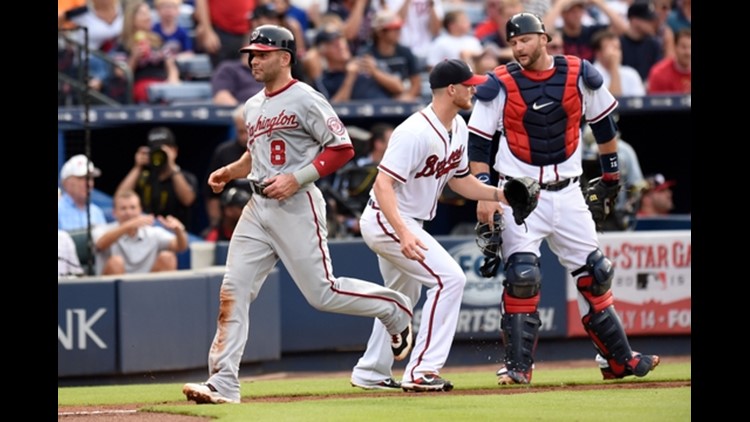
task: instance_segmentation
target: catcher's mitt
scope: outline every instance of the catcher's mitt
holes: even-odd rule
[[[540,186],[537,181],[529,177],[512,178],[503,184],[503,191],[506,199],[513,211],[514,219],[517,225],[523,224],[525,220],[537,206],[540,192]]]
[[[494,277],[497,273],[502,257],[501,251],[502,239],[501,235],[504,228],[504,222],[501,214],[497,213],[493,217],[493,227],[491,230],[488,223],[483,223],[477,222],[475,228],[476,236],[476,242],[480,249],[484,255],[484,263],[480,268],[480,272],[483,277],[490,278]]]
[[[584,194],[587,205],[598,228],[600,228],[602,224],[613,208],[615,201],[620,189],[620,185],[616,181],[610,184],[603,182],[600,176],[590,180]]]

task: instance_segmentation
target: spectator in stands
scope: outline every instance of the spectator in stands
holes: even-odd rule
[[[420,98],[422,80],[416,57],[409,48],[399,44],[400,30],[403,24],[402,20],[394,12],[387,10],[381,10],[376,13],[372,23],[373,33],[372,43],[364,48],[362,56],[373,57],[376,63],[376,67],[400,78],[403,84],[391,84],[392,89],[397,90],[390,93],[397,99],[405,101],[413,101]],[[400,88],[404,90],[400,93],[396,92]]]
[[[426,70],[426,66],[428,50],[432,40],[440,34],[445,13],[443,0],[383,0],[384,6],[380,6],[380,1],[373,2],[377,10],[384,8],[396,11],[405,23],[402,28],[399,42],[410,49],[420,61],[421,70]]]
[[[79,259],[74,241],[69,233],[64,230],[58,229],[58,277],[71,277],[82,276],[84,272]]]
[[[477,74],[484,74],[487,72],[491,71],[502,63],[499,58],[499,50],[494,45],[490,45],[484,47],[482,52],[478,55],[473,56],[472,69]]]
[[[647,81],[648,91],[649,94],[660,94],[665,93],[678,94],[691,93],[691,28],[680,29],[675,36],[675,53],[674,57],[667,57],[658,62],[652,67]]]
[[[244,102],[233,110],[232,116],[235,132],[234,138],[220,143],[214,150],[209,163],[206,174],[203,180],[208,180],[208,176],[214,171],[239,159],[247,149],[248,135],[248,130],[244,118]],[[214,193],[209,187],[206,182],[203,186],[203,191],[206,210],[209,222],[209,230],[218,227],[221,217],[220,194]],[[240,178],[227,183],[226,187],[237,187],[243,190],[250,192],[249,184],[242,184]]]
[[[69,9],[62,22],[58,19],[58,25],[62,24],[65,28],[74,26],[87,28],[88,44],[90,51],[98,52],[106,55],[112,52],[123,29],[124,16],[121,5],[119,0],[91,0],[88,4]],[[89,54],[89,88],[99,91],[106,91],[106,84],[112,73],[111,65],[105,59],[94,54]],[[71,38],[81,46],[84,42],[84,31],[71,32]]]
[[[269,5],[278,13],[282,20],[281,25],[293,32],[297,46],[297,58],[303,57],[307,48],[307,44],[305,41],[305,33],[310,28],[310,24],[307,18],[307,12],[292,4],[287,0],[265,0],[269,3],[260,3],[255,7],[256,9],[262,5]]]
[[[180,12],[179,9],[183,0],[154,0],[153,4],[156,10],[159,20],[153,26],[152,30],[161,36],[165,50],[169,48],[176,57],[194,55],[193,41],[187,29],[180,26],[178,20]]]
[[[58,229],[69,231],[88,228],[89,222],[93,226],[106,223],[105,214],[99,206],[91,202],[89,197],[94,187],[94,178],[99,177],[102,173],[84,154],[73,156],[65,162],[60,171],[60,180],[62,191],[58,201]]]
[[[605,29],[595,34],[592,40],[595,57],[594,66],[601,74],[604,80],[604,84],[615,97],[625,96],[642,96],[646,94],[644,84],[637,71],[631,67],[622,64],[622,51],[619,37],[609,29]]]
[[[629,22],[629,27],[626,33],[621,36],[621,46],[623,53],[622,64],[635,68],[643,81],[647,81],[648,75],[651,67],[663,57],[661,44],[655,35],[657,27],[657,18],[653,4],[648,0],[636,0],[628,9],[627,15]]]
[[[465,62],[471,62],[473,57],[482,53],[483,49],[479,40],[472,34],[471,27],[471,23],[468,16],[465,11],[457,9],[446,13],[443,22],[444,31],[439,35],[430,43],[426,61],[427,68],[430,69],[443,60],[459,59]]]
[[[242,214],[244,208],[251,196],[249,192],[240,188],[232,187],[222,192],[220,198],[220,216],[218,224],[209,231],[203,239],[213,242],[230,240],[236,226]]]
[[[628,27],[628,23],[622,20],[622,18],[607,5],[605,0],[557,0],[543,18],[545,26],[548,30],[556,27],[557,18],[562,16],[562,26],[564,54],[577,56],[593,62],[594,58],[592,43],[593,35],[598,31],[609,28],[618,35],[624,34]],[[609,18],[609,24],[598,24],[584,25],[583,18],[586,13],[586,9],[589,4],[595,6]]]
[[[496,32],[505,27],[499,21],[501,10],[506,2],[503,0],[485,0],[485,13],[486,15],[484,20],[476,24],[473,33],[476,38],[481,39]],[[520,4],[520,0],[516,1]]]
[[[668,215],[674,209],[672,187],[677,183],[672,180],[666,180],[662,173],[651,175],[646,178],[647,185],[642,194],[640,207],[637,216],[642,217]]]
[[[655,36],[662,46],[662,53],[664,57],[674,57],[674,43],[675,45],[674,33],[667,22],[668,17],[671,10],[671,6],[672,0],[654,0],[654,5],[657,18],[656,24],[657,26]]]
[[[676,0],[676,7],[672,10],[670,12],[667,18],[667,23],[675,34],[680,30],[684,28],[691,28],[692,15],[691,6],[692,0]]]
[[[291,3],[290,0],[270,0],[278,12],[288,20],[293,20],[297,22],[300,32],[303,36],[300,40],[304,43],[304,35],[311,27],[307,11]],[[295,32],[295,40],[297,39],[297,35]]]
[[[512,50],[506,39],[506,25],[507,21],[511,16],[524,11],[523,6],[520,0],[493,0],[498,3],[497,10],[493,19],[495,30],[482,36],[477,36],[483,46],[490,47],[501,64],[507,63],[514,60]],[[482,73],[477,69],[473,69],[478,73]],[[548,32],[552,28],[547,28]]]
[[[87,4],[87,0],[58,0],[58,29],[71,29],[76,27],[76,25],[71,19],[75,16],[84,13],[88,10]]]
[[[166,127],[157,127],[150,130],[148,134],[148,145],[139,147],[134,155],[134,165],[119,185],[116,193],[133,190],[140,196],[140,204],[145,212],[162,216],[174,215],[185,227],[191,228],[192,208],[199,190],[196,176],[190,172],[182,169],[177,164],[178,148],[176,140],[171,130]]]
[[[563,38],[561,29],[554,29],[550,30],[548,29],[547,31],[551,38],[546,47],[548,54],[553,55],[560,55],[564,54]]]
[[[385,87],[394,84],[402,84],[399,93],[403,91],[403,85],[399,77],[389,74],[376,66],[373,57],[352,57],[349,45],[343,35],[339,32],[331,32],[324,30],[316,34],[315,43],[321,55],[325,59],[327,67],[313,85],[332,103],[361,100],[392,99],[391,92],[398,91]]]
[[[538,16],[544,17],[552,6],[552,3],[560,0],[521,0],[522,5],[523,9],[522,11],[532,13]],[[547,27],[548,30],[553,27]]]
[[[239,50],[247,43],[250,26],[248,19],[256,4],[261,2],[255,0],[194,0],[195,10],[196,30],[195,37],[200,51],[210,55],[213,68],[217,68],[222,61],[240,58]]]
[[[161,36],[152,30],[152,15],[150,6],[144,0],[130,0],[127,5],[120,42],[115,49],[114,55],[115,59],[125,63],[131,70],[133,74],[133,102],[138,103],[148,103],[148,87],[155,83],[180,83],[179,72],[175,59],[174,51],[164,46]]]
[[[116,221],[95,228],[92,233],[96,251],[96,275],[105,275],[143,273],[163,271],[172,271],[177,269],[177,254],[188,249],[188,237],[185,227],[180,220],[170,215],[164,216],[149,214],[143,214],[138,194],[131,190],[121,190],[116,193],[113,199],[113,211]],[[153,225],[158,221],[160,226]]]
[[[304,56],[301,61],[303,72],[303,80],[311,85],[315,85],[315,80],[321,77],[323,71],[327,66],[314,41],[306,51]],[[316,37],[319,32],[328,32],[330,33],[343,31],[344,23],[340,16],[334,13],[325,13],[319,17],[319,24],[315,31]]]
[[[349,44],[350,51],[354,54],[358,54],[360,48],[364,46],[370,41],[371,35],[371,21],[372,15],[375,11],[372,7],[375,1],[371,0],[329,0],[328,5],[327,13],[332,13],[338,15],[341,19],[344,25],[341,29],[341,33]]]

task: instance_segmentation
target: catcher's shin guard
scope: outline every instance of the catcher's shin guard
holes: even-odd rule
[[[600,367],[604,379],[616,379],[631,375],[643,377],[659,364],[659,357],[654,355],[643,355],[632,350],[621,322],[612,305],[599,312],[586,314],[583,319],[584,327],[600,353],[607,362],[607,366]]]
[[[513,383],[526,384],[531,382],[535,349],[537,344],[541,322],[538,311],[531,313],[524,313],[504,314],[501,321],[501,327],[503,331],[503,341],[505,349],[505,367],[507,371],[503,376],[512,379],[505,381],[498,379],[498,383],[505,384]]]
[[[507,372],[500,377],[510,377],[507,383],[498,378],[500,384],[514,383],[527,384],[531,381],[533,358],[538,339],[541,322],[538,311],[538,306],[540,298],[541,276],[538,259],[533,253],[515,253],[508,258],[502,303],[503,313],[501,324],[505,349],[505,364]]]
[[[611,262],[597,249],[589,255],[586,265],[572,273],[574,277],[578,276],[576,284],[579,291],[590,306],[587,314],[583,316],[582,321],[585,329],[597,349],[607,362],[608,367],[601,367],[604,378],[609,379],[622,378],[629,375],[644,376],[660,362],[658,356],[648,356],[633,352],[626,335],[625,331],[613,305],[614,300],[610,289],[614,271]]]

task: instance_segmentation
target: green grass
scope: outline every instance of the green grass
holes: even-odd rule
[[[476,421],[492,420],[533,421],[658,422],[687,421],[691,420],[691,387],[623,388],[601,390],[583,389],[598,384],[633,386],[632,384],[691,380],[691,363],[664,363],[646,377],[603,382],[597,368],[535,370],[533,383],[528,386],[497,386],[494,374],[483,372],[454,372],[447,368],[443,372],[457,387],[451,393],[406,393],[397,391],[377,393],[374,398],[372,392],[350,387],[347,376],[336,375],[329,378],[311,378],[247,381],[242,384],[243,403],[239,405],[195,405],[186,403],[181,391],[182,384],[154,384],[94,387],[58,387],[58,406],[142,404],[150,411],[209,417],[221,422],[238,421],[370,421],[394,419],[416,421]],[[332,398],[276,402],[266,401],[270,397],[313,397],[348,394],[347,398]],[[471,390],[490,390],[489,394],[465,394]],[[552,391],[543,390],[542,387],[559,387]]]

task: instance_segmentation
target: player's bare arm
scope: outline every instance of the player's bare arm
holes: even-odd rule
[[[208,183],[214,193],[218,193],[222,192],[226,184],[230,181],[237,178],[245,178],[250,172],[252,164],[252,159],[249,152],[245,151],[241,157],[236,161],[214,171],[209,176]]]
[[[494,201],[487,201],[479,200],[477,204],[477,220],[481,223],[493,224],[494,213],[498,213],[502,214],[502,208],[498,202]],[[475,161],[471,161],[470,164],[471,173],[475,176],[479,174],[490,174],[490,167],[487,163]]]
[[[478,180],[475,176],[470,175],[465,177],[455,177],[448,181],[448,184],[453,191],[466,198],[472,200],[478,200],[490,202],[501,202],[507,205],[508,203],[502,190],[496,187],[487,185]]]
[[[428,249],[407,227],[402,218],[398,210],[397,199],[394,186],[398,182],[385,173],[379,172],[374,183],[373,188],[377,202],[381,210],[390,224],[394,229],[399,240],[401,251],[406,258],[422,262],[425,258],[423,251]]]

